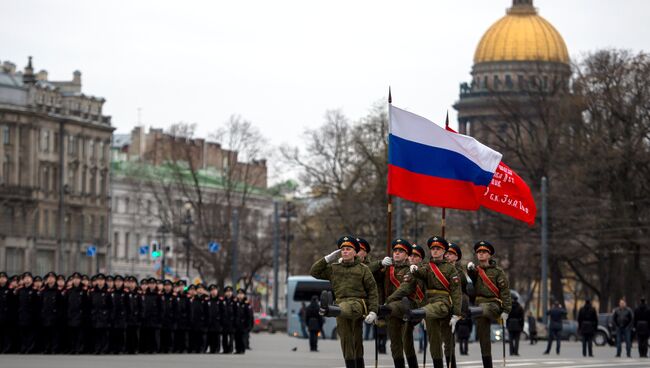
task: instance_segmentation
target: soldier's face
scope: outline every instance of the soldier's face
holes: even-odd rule
[[[357,257],[361,259],[361,260],[365,260],[365,259],[367,256],[367,254],[365,250],[363,249],[359,249],[361,250],[357,253]]]
[[[435,246],[435,247],[430,248],[431,256],[436,259],[438,259],[442,257],[445,252],[445,249],[440,247]]]
[[[66,281],[63,279],[57,279],[57,283],[56,281],[58,287],[63,287],[65,285]]]
[[[172,285],[168,284],[166,285],[164,285],[164,292],[166,293],[170,293],[172,290]]]
[[[87,279],[82,279],[81,283],[85,286],[88,286],[89,282],[89,280]]]
[[[11,280],[9,284],[10,289],[11,288],[15,288],[18,287],[18,281],[16,280]]]
[[[46,284],[51,287],[55,285],[56,281],[56,278],[53,276],[48,276],[46,280]]]
[[[25,286],[31,286],[33,282],[33,279],[29,276],[27,276],[22,279],[22,284]]]
[[[156,284],[156,288],[158,291],[162,291],[163,287],[163,284]]]
[[[118,279],[119,280],[115,280],[114,284],[117,289],[122,289],[123,285],[124,287],[124,283],[123,281]]]
[[[243,300],[245,297],[245,293],[240,292],[240,293],[237,294],[237,297],[239,300]]]
[[[34,281],[34,287],[38,289],[39,287],[40,289],[42,285],[42,281],[40,280],[36,281]]]
[[[411,265],[416,264],[418,264],[422,262],[422,259],[418,254],[414,253],[409,257],[409,260]]]
[[[395,249],[393,252],[393,258],[395,262],[401,262],[405,261],[408,256],[406,252],[404,250],[400,249]]]
[[[211,297],[217,297],[218,295],[218,290],[216,289],[211,289],[210,292]]]
[[[445,258],[448,262],[453,263],[454,263],[458,260],[458,256],[454,253],[450,252],[446,252],[448,253],[445,253]]]
[[[109,288],[113,288],[114,284],[114,281],[112,280],[107,280],[106,283],[108,287]]]
[[[353,260],[356,254],[354,248],[348,247],[342,247],[341,250],[341,255],[344,261],[349,261]]]
[[[233,291],[229,290],[225,292],[225,297],[227,298],[231,298],[233,293],[231,292]]]
[[[103,279],[97,279],[96,281],[97,285],[100,289],[104,287],[106,283],[107,282]]]
[[[481,262],[484,262],[489,261],[490,257],[490,255],[488,251],[483,250],[479,250],[476,254],[477,255],[477,259]]]
[[[5,286],[8,280],[6,277],[2,276],[1,278],[0,276],[0,286]]]

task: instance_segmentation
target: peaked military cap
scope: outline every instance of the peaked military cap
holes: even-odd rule
[[[368,241],[362,238],[356,238],[357,242],[359,243],[360,249],[362,249],[366,251],[366,253],[370,253],[371,249],[371,247]]]
[[[3,277],[8,278],[8,276],[6,272],[2,271],[0,271],[0,277]]]
[[[456,254],[459,260],[462,258],[462,252],[460,248],[456,243],[450,242],[449,243],[449,247],[447,251],[448,252],[450,252]]]
[[[214,289],[218,290],[218,286],[214,284],[210,284],[208,288],[210,290],[216,290]]]
[[[140,284],[148,284],[149,282],[150,281],[146,278],[144,278],[140,280]]]
[[[24,272],[21,276],[21,278],[23,278],[27,276],[30,276],[28,277],[33,278],[33,276],[31,272]]]
[[[78,272],[73,272],[71,276],[69,277],[74,278],[80,278],[82,277],[80,273]]]
[[[393,251],[399,249],[403,250],[404,251],[409,255],[411,255],[412,251],[412,247],[411,243],[407,240],[399,238],[396,239],[392,241],[392,249]]]
[[[98,273],[100,274],[97,274],[93,277],[96,279],[106,279],[105,275],[102,273]]]
[[[206,288],[204,284],[199,284],[195,287],[198,289],[204,289]]]
[[[60,274],[58,275],[57,275],[56,279],[58,280],[60,279],[65,280],[65,279],[64,275]]]
[[[163,282],[163,285],[172,285],[172,282],[169,280],[165,279]]]
[[[188,288],[188,290],[195,290],[196,288],[197,287],[193,284],[191,284]]]
[[[436,236],[432,236],[434,237],[429,238],[427,242],[427,245],[430,249],[434,247],[438,247],[442,248],[446,251],[448,250],[449,246],[448,242],[442,237]]]
[[[231,286],[227,286],[224,288],[224,292],[229,291],[233,291],[233,287]]]
[[[50,277],[51,276],[52,276],[56,279],[57,276],[55,272],[51,271],[47,273],[44,277],[44,279],[46,279]]]
[[[346,236],[342,237],[337,241],[337,245],[340,250],[343,247],[350,247],[356,250],[355,251],[355,252],[359,252],[360,248],[359,242],[357,241],[355,237],[349,236]]]
[[[425,257],[425,253],[424,249],[420,246],[416,244],[413,244],[412,249],[412,254],[416,254],[420,256],[420,257],[424,259]]]
[[[114,280],[118,280],[118,279],[123,281],[124,279],[124,277],[123,276],[118,274],[119,275],[116,275],[114,276]]]
[[[151,277],[148,279],[149,284],[150,283],[154,283],[155,284],[157,280],[155,278]]]
[[[112,282],[114,279],[115,278],[111,275],[107,275],[106,278],[107,281],[111,280]]]
[[[242,288],[238,288],[237,291],[237,293],[244,293],[245,295],[245,290]]]
[[[489,251],[490,255],[494,255],[495,251],[494,248],[489,242],[485,241],[478,241],[474,246],[474,251],[475,253],[482,250]]]
[[[33,279],[35,282],[37,281],[41,281],[44,280],[40,277],[42,276],[38,276],[38,275],[33,278]]]

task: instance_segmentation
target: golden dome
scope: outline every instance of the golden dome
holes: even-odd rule
[[[531,1],[521,0],[514,0],[513,7],[508,10],[506,15],[491,26],[483,36],[475,52],[474,63],[506,61],[538,61],[557,62],[569,64],[569,57],[567,47],[560,33],[546,20],[538,14]]]

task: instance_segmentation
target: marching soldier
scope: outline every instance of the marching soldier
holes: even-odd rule
[[[215,354],[220,352],[221,348],[221,322],[223,311],[223,300],[219,295],[219,290],[217,285],[212,284],[209,288],[210,297],[208,303],[208,324],[207,343],[209,347],[210,353]]]
[[[369,268],[361,263],[355,256],[361,248],[355,237],[346,236],[339,239],[337,243],[338,249],[315,263],[311,269],[311,275],[316,278],[330,281],[336,300],[336,306],[331,304],[332,298],[330,292],[324,291],[321,296],[321,305],[322,313],[327,316],[335,316],[337,320],[337,330],[340,338],[342,351],[347,368],[364,368],[363,351],[363,345],[358,343],[361,339],[363,318],[368,325],[374,323],[377,317],[378,295],[376,283]],[[337,261],[340,255],[341,260]]]
[[[471,315],[476,318],[477,328],[477,335],[480,341],[481,352],[484,368],[492,368],[490,325],[492,320],[500,319],[504,323],[508,318],[511,308],[511,299],[508,280],[503,270],[497,266],[495,261],[491,259],[495,252],[494,248],[488,241],[479,241],[474,246],[474,251],[479,262],[478,266],[470,261],[467,266],[468,274],[475,286],[477,307],[470,307]]]
[[[95,276],[96,286],[91,290],[89,298],[90,302],[91,318],[91,322],[94,341],[94,354],[105,354],[108,350],[108,329],[110,320],[111,306],[111,299],[105,283],[105,276],[101,273]]]
[[[138,350],[140,345],[139,332],[141,321],[142,296],[140,295],[140,291],[137,284],[137,279],[131,275],[126,278],[126,287],[125,292],[127,297],[126,340],[126,352],[129,354],[135,354]]]
[[[120,354],[125,352],[125,346],[127,322],[128,310],[128,296],[124,289],[124,278],[120,275],[116,275],[114,278],[114,287],[111,293],[112,316],[111,320],[110,339],[110,351],[115,354]]]
[[[161,311],[160,349],[160,352],[165,353],[171,353],[173,349],[174,345],[173,339],[174,335],[174,330],[176,325],[177,309],[176,299],[172,289],[172,284],[170,280],[164,280],[163,285],[163,289]]]
[[[382,293],[383,289],[380,285],[383,273],[378,272],[381,268],[381,261],[373,261],[370,255],[371,247],[369,243],[366,239],[362,238],[356,238],[357,242],[359,243],[360,249],[356,256],[362,263],[369,267],[375,278],[377,284],[378,292],[378,300],[383,301],[384,297]],[[367,340],[370,339],[370,334],[373,329],[373,326],[365,323],[364,328],[363,340]],[[363,341],[357,343],[363,343]]]
[[[449,247],[444,257],[446,261],[454,266],[461,282],[461,315],[466,316],[469,300],[466,295],[467,291],[467,280],[460,264],[460,260],[462,257],[462,252],[459,246],[453,242],[449,242]],[[450,317],[442,321],[440,326],[444,347],[444,353],[447,367],[456,368],[455,347],[455,343],[454,334],[451,329],[450,322],[451,315]]]
[[[190,308],[189,299],[185,290],[185,282],[181,280],[176,283],[176,294],[177,316],[177,326],[174,335],[175,353],[183,353],[188,351],[188,334],[190,323]]]
[[[388,282],[385,288],[389,294],[385,305],[379,307],[380,315],[388,315],[388,333],[391,343],[391,351],[395,367],[400,368],[405,368],[405,356],[410,368],[418,366],[412,339],[413,330],[410,321],[404,321],[403,317],[406,312],[401,301],[401,297],[396,297],[395,293],[400,287],[403,282],[409,282],[411,277],[409,273],[409,258],[412,253],[412,246],[407,240],[401,239],[397,239],[392,242],[392,257],[385,257],[381,263]],[[409,309],[415,306],[409,305]],[[410,332],[410,336],[406,335]]]
[[[413,276],[418,279],[423,280],[426,287],[426,305],[422,308],[412,310],[408,313],[411,319],[416,318],[425,318],[426,325],[434,368],[442,368],[442,348],[441,323],[449,318],[449,313],[453,314],[449,322],[453,333],[456,323],[461,317],[461,290],[460,279],[454,266],[446,262],[443,257],[449,246],[446,240],[441,237],[434,236],[427,241],[431,254],[430,264],[411,265],[410,270]],[[406,291],[413,292],[415,283],[411,281],[411,287],[405,287]]]

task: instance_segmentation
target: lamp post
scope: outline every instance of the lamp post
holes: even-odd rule
[[[165,234],[169,232],[169,231],[168,227],[164,224],[162,224],[158,229],[158,231],[161,235],[161,246],[160,244],[161,252],[161,279],[165,281],[165,268],[166,252],[167,248],[165,240]]]
[[[189,281],[190,273],[189,275],[190,267],[190,251],[191,243],[190,232],[190,228],[194,223],[191,212],[191,207],[192,207],[190,203],[186,203],[185,207],[186,211],[185,216],[183,219],[182,224],[186,226],[185,239],[184,243],[186,252],[186,276]]]
[[[286,302],[285,306],[288,306],[288,289],[287,291],[288,283],[290,262],[291,248],[290,249],[292,237],[291,230],[291,217],[296,218],[295,208],[292,195],[285,195],[285,207],[283,212],[280,217],[285,218],[286,220],[285,238],[286,242],[285,279],[285,286]]]

